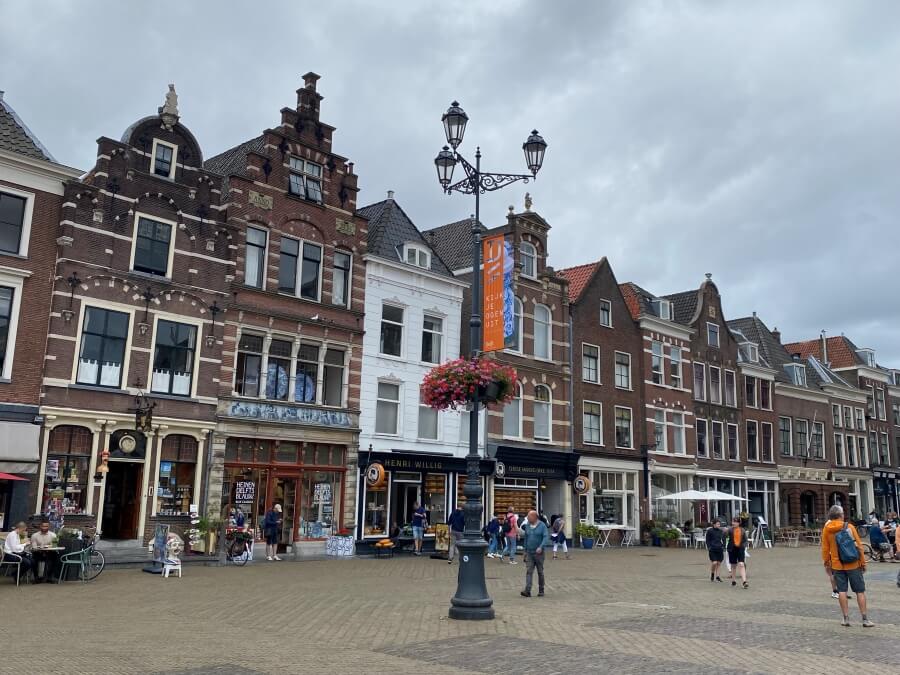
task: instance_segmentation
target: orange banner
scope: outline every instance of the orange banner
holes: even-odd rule
[[[504,259],[505,253],[504,236],[500,234],[483,239],[482,243],[483,279],[483,296],[482,313],[483,317],[482,342],[482,351],[489,352],[504,349]]]

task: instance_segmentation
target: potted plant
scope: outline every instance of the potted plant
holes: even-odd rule
[[[434,367],[425,377],[422,384],[423,402],[436,410],[458,409],[472,403],[477,392],[481,403],[486,404],[496,403],[503,404],[509,402],[515,397],[518,380],[515,369],[509,366],[504,366],[488,358],[479,358],[473,359],[459,358]]]
[[[212,553],[215,549],[216,537],[221,526],[221,521],[217,519],[212,519],[206,516],[198,518],[197,529],[202,538],[199,542],[191,547],[193,551]]]
[[[678,530],[674,528],[665,528],[660,533],[660,539],[665,547],[669,548],[677,546],[677,541],[680,535]]]
[[[599,535],[599,531],[597,527],[591,524],[583,523],[578,523],[576,526],[575,531],[579,538],[584,549],[592,549]]]
[[[641,522],[640,528],[642,545],[648,546],[649,544],[658,545],[658,541],[653,543],[655,536],[654,531],[656,527],[656,521],[652,520],[646,520]]]

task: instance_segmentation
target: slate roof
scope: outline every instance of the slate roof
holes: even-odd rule
[[[676,322],[687,325],[691,325],[696,311],[699,292],[698,290],[693,290],[662,296],[663,298],[671,301],[674,309],[674,317]]]
[[[367,253],[404,263],[401,257],[401,248],[404,243],[411,242],[418,243],[432,250],[431,263],[431,272],[447,276],[453,276],[447,266],[411,220],[395,200],[391,198],[359,208],[358,213],[369,220],[367,243]]]
[[[826,337],[827,353],[827,359],[823,358],[821,339],[816,339],[790,343],[784,346],[791,354],[798,353],[804,358],[813,356],[820,361],[827,361],[835,368],[850,367],[865,365],[863,361],[857,354],[857,347],[845,336]]]
[[[458,270],[472,267],[472,233],[471,218],[465,219],[424,231],[421,234],[434,252],[440,257],[450,270]],[[483,224],[478,224],[483,232],[487,230]]]
[[[574,303],[577,302],[587,285],[589,283],[602,261],[594,262],[560,270],[557,273],[568,281],[568,293],[570,302]]]
[[[0,92],[0,149],[23,155],[34,159],[57,162],[52,155],[3,98],[3,92]]]
[[[203,167],[208,171],[222,175],[226,177],[233,174],[240,175],[246,175],[246,154],[251,151],[262,152],[265,146],[264,136],[260,135],[208,159],[203,163]]]

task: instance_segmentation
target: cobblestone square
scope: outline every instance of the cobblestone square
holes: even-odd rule
[[[870,613],[877,627],[863,630],[854,603],[850,630],[839,626],[839,612],[814,547],[752,551],[749,590],[709,582],[705,551],[639,548],[575,551],[572,560],[549,560],[547,597],[521,598],[525,566],[485,561],[497,617],[493,622],[455,622],[446,617],[458,567],[427,558],[361,559],[271,563],[257,562],[244,567],[186,567],[183,579],[165,579],[133,569],[110,569],[89,585],[73,583],[16,588],[9,578],[0,580],[3,633],[8,649],[4,672],[242,674],[297,672],[374,673],[566,673],[570,672],[675,673],[854,673],[866,665],[888,669],[900,659],[900,591],[893,580],[900,565],[873,565],[868,581]]]

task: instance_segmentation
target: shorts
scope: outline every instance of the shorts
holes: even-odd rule
[[[708,552],[709,560],[712,562],[722,562],[724,559],[724,549],[710,549]]]
[[[865,583],[863,574],[861,568],[847,570],[833,570],[833,578],[835,582],[836,588],[839,593],[846,593],[848,589],[848,583],[853,592],[858,594],[865,592]]]
[[[734,565],[745,562],[745,549],[741,548],[736,549],[732,549],[728,551],[729,563],[732,565]]]
[[[278,532],[267,532],[265,536],[267,546],[268,545],[278,545]]]
[[[420,527],[412,526],[413,540],[423,540],[424,536],[424,528]]]

